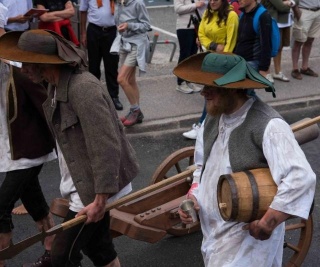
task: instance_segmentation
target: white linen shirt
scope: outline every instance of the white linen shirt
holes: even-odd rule
[[[5,172],[22,169],[25,169],[33,167],[38,166],[44,163],[52,160],[56,158],[55,152],[52,152],[44,156],[34,159],[23,158],[16,160],[12,160],[11,157],[7,119],[7,92],[8,80],[10,76],[10,70],[9,65],[5,63],[0,60],[0,122],[0,172]]]
[[[202,250],[205,266],[234,267],[281,266],[282,260],[285,225],[281,223],[274,231],[270,238],[264,241],[257,240],[250,236],[248,231],[242,230],[244,223],[232,222],[227,222],[222,219],[219,212],[217,200],[217,185],[219,176],[232,173],[229,157],[228,143],[231,132],[243,122],[249,109],[255,100],[251,98],[234,114],[221,116],[219,124],[219,134],[213,146],[205,167],[198,190],[194,193],[199,203],[200,209],[199,213],[203,235]],[[263,152],[268,164],[273,178],[278,187],[278,191],[270,207],[277,210],[304,218],[308,217],[310,207],[314,197],[316,177],[299,145],[296,141],[288,124],[281,119],[275,118],[268,123],[263,138]]]

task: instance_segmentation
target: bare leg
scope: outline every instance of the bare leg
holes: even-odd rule
[[[303,44],[302,49],[302,69],[305,70],[309,67],[309,59],[311,51],[314,38],[308,38],[306,42]]]
[[[40,232],[41,231],[46,231],[51,228],[55,225],[53,219],[52,215],[50,212],[47,216],[41,220],[36,222],[37,226]],[[52,236],[47,236],[44,241],[44,246],[46,250],[50,251],[51,249],[52,243],[54,239],[55,236],[54,235]]]
[[[292,60],[293,70],[298,69],[299,69],[298,64],[298,62],[299,60],[301,47],[303,43],[302,42],[294,41],[294,43],[292,49]]]
[[[119,257],[115,258],[112,262],[107,265],[103,266],[106,267],[120,267],[121,265],[120,266],[120,262],[118,258]]]
[[[11,241],[12,236],[12,232],[8,232],[10,233],[0,233],[0,250],[1,250],[9,246]],[[0,260],[0,267],[4,267],[5,265],[5,261]]]
[[[134,67],[123,65],[120,69],[118,75],[118,82],[124,91],[131,105],[139,105],[139,91],[135,76],[136,67]]]
[[[282,49],[280,49],[276,57],[273,58],[274,64],[274,66],[275,74],[279,74],[280,71],[281,73],[281,61],[282,53]]]

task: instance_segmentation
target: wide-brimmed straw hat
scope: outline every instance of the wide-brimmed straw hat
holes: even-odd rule
[[[272,83],[256,71],[240,56],[230,53],[220,53],[207,52],[194,55],[181,62],[174,68],[173,73],[178,77],[188,82],[217,87],[231,89],[265,89],[274,94],[275,90]]]
[[[82,65],[86,66],[86,57],[84,51],[78,48],[71,42],[62,37],[53,31],[36,29],[38,30],[20,31],[12,31],[7,33],[0,37],[0,58],[25,63],[48,64],[69,64],[81,66]]]

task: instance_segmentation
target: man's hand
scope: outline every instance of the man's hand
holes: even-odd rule
[[[26,22],[30,20],[30,16],[27,16],[19,15],[15,17],[13,17],[8,19],[8,23],[21,23],[21,24]]]
[[[96,194],[95,200],[80,211],[76,216],[77,217],[81,215],[86,215],[87,217],[86,224],[97,222],[101,220],[104,216],[105,214],[105,204],[108,197],[108,194]]]
[[[249,230],[250,235],[259,240],[265,240],[269,239],[272,234],[273,230],[281,223],[283,222],[290,217],[290,215],[286,213],[269,208],[266,213],[261,219],[262,220],[256,220],[242,227],[243,230]]]
[[[178,212],[181,220],[183,224],[189,224],[193,223],[192,217],[189,215],[185,213],[179,208]],[[189,195],[188,198],[189,199],[191,199],[194,203],[194,210],[195,208],[196,212],[198,212],[200,208],[198,204],[197,200],[193,195]]]
[[[272,233],[272,230],[269,229],[267,225],[263,225],[259,220],[256,220],[252,222],[244,226],[243,225],[243,230],[249,230],[250,235],[259,240],[265,240],[269,239]]]

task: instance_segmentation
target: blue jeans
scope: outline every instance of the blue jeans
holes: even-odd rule
[[[11,232],[14,227],[12,221],[12,217],[11,213],[17,200],[20,198],[26,209],[33,219],[34,221],[38,221],[42,219],[47,216],[49,212],[49,208],[45,199],[38,179],[38,175],[41,171],[42,165],[25,169],[11,171],[7,172],[4,180],[0,188],[0,233],[7,233]]]
[[[106,212],[104,218],[97,223],[83,224],[79,224],[56,235],[51,250],[51,259],[53,267],[77,267],[82,265],[80,265],[82,258],[81,250],[88,256],[95,266],[103,266],[108,264],[114,260],[117,256],[117,254],[114,248],[109,230],[110,220],[109,212]],[[69,210],[64,222],[74,218],[77,213]]]
[[[179,44],[180,50],[180,52],[178,62],[179,63],[185,59],[197,53],[198,48],[196,42],[196,34],[194,29],[178,29],[177,32],[177,36]],[[184,80],[177,78],[177,81],[178,85],[182,85],[181,84]]]

